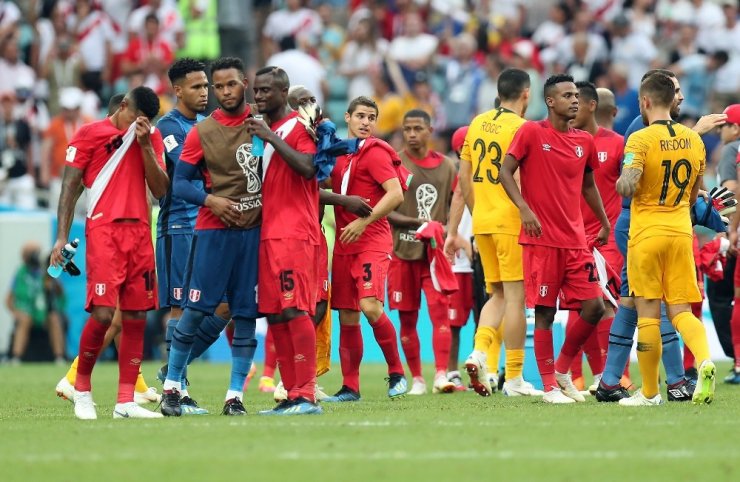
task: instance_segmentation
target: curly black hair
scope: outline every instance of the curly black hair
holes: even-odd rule
[[[205,72],[206,68],[202,62],[189,58],[181,58],[174,62],[168,71],[168,76],[172,84],[174,84],[178,81],[184,79],[190,72]]]
[[[144,86],[139,86],[129,92],[126,97],[129,102],[135,110],[139,110],[150,120],[157,116],[160,109],[160,103],[159,98],[151,88]]]
[[[555,85],[565,82],[575,82],[572,76],[565,74],[557,74],[549,77],[545,82],[543,91],[545,97],[549,97],[551,92]]]
[[[213,62],[211,65],[211,76],[215,72],[221,70],[231,69],[235,69],[241,73],[243,77],[245,73],[245,68],[244,64],[242,60],[236,57],[221,57]]]

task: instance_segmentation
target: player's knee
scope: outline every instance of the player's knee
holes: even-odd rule
[[[114,315],[114,309],[109,307],[94,307],[91,314],[92,318],[96,320],[99,323],[107,325],[111,325],[113,321]]]
[[[354,311],[350,310],[339,310],[339,316],[340,324],[345,325],[356,325],[360,323],[360,319],[359,312]]]
[[[596,325],[603,317],[605,312],[605,307],[602,300],[595,300],[594,301],[584,305],[581,313],[581,317],[588,323]]]
[[[619,301],[620,306],[630,309],[635,309],[635,305],[634,298],[632,297],[621,297]]]
[[[226,320],[230,320],[231,319],[231,315],[229,307],[230,306],[226,303],[220,303],[216,309],[215,314],[221,318]]]
[[[382,303],[378,300],[374,298],[364,298],[360,300],[360,308],[362,312],[366,317],[370,323],[374,323],[378,319],[380,318],[383,313],[383,307]]]

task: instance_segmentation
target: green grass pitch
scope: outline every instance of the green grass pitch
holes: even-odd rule
[[[259,417],[256,411],[272,407],[271,395],[257,392],[254,379],[246,397],[247,417],[227,418],[220,415],[229,374],[228,365],[196,364],[190,369],[191,393],[212,415],[159,420],[112,420],[112,415],[118,367],[107,362],[96,367],[93,377],[99,419],[88,423],[74,419],[72,405],[55,397],[54,387],[66,369],[50,365],[0,366],[0,481],[201,481],[510,481],[740,481],[740,388],[718,384],[715,402],[709,406],[670,403],[663,406],[631,409],[588,401],[584,405],[550,406],[535,398],[507,398],[498,393],[486,400],[471,392],[387,400],[382,365],[365,365],[362,374],[362,401],[354,404],[324,405],[325,415],[297,417]],[[340,373],[338,365],[319,381],[328,393],[339,389]],[[148,381],[153,384],[157,364],[147,363],[144,368]],[[730,366],[721,363],[718,374],[720,381]]]

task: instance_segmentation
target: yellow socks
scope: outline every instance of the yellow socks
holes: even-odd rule
[[[487,351],[487,368],[489,373],[497,374],[499,365],[502,344],[503,342],[503,323],[496,329],[492,329],[493,337]]]
[[[78,363],[78,357],[75,357],[66,375],[67,380],[69,381],[72,386],[74,386],[76,379],[76,375]]]
[[[638,359],[638,363],[642,378],[642,394],[647,398],[651,398],[655,396],[659,393],[659,364],[661,359],[662,349],[662,343],[660,331],[660,320],[652,318],[638,318],[637,355]]]
[[[704,325],[689,311],[678,314],[672,321],[674,326],[681,336],[686,344],[694,355],[697,368],[704,361],[710,359],[708,342]]]
[[[139,372],[137,378],[135,386],[135,392],[137,392],[141,393],[146,392],[149,388],[146,382],[145,381],[141,371],[141,368],[139,368]]]
[[[505,374],[506,380],[512,380],[518,377],[522,376],[524,359],[525,353],[524,349],[506,349],[505,354],[506,359],[505,362]]]
[[[487,353],[490,346],[495,336],[495,332],[493,328],[485,326],[479,326],[476,331],[474,338],[474,350],[483,352]]]

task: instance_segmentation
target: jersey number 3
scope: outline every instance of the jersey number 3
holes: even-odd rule
[[[487,156],[491,154],[492,151],[496,151],[491,158],[491,162],[495,170],[491,168],[486,168],[486,176],[489,182],[496,184],[500,182],[499,177],[501,166],[502,149],[497,142],[493,141],[486,146],[484,140],[479,138],[473,143],[473,151],[480,149],[480,153],[478,159],[478,164],[473,176],[473,182],[482,182],[485,180],[480,175],[480,171],[483,163]]]
[[[669,187],[671,183],[680,191],[672,205],[677,206],[681,201],[690,182],[692,173],[692,167],[689,161],[685,159],[680,159],[673,164],[671,160],[666,160],[662,161],[661,165],[664,169],[664,176],[659,201],[659,205],[665,205]]]

